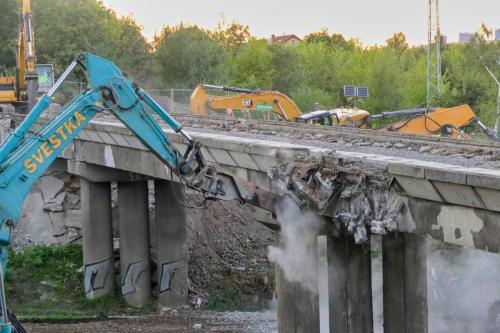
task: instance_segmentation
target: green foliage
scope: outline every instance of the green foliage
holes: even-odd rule
[[[393,34],[393,36],[386,40],[386,43],[389,48],[398,49],[400,50],[408,48],[408,44],[406,40],[406,36],[402,32],[398,32]]]
[[[220,312],[233,310],[238,307],[241,297],[240,290],[236,288],[226,288],[221,292],[214,295],[210,297],[206,306],[207,310],[220,311]]]
[[[92,52],[110,59],[139,82],[150,87],[173,88],[193,88],[200,83],[231,85],[247,88],[273,89],[291,96],[302,111],[308,111],[316,102],[325,107],[351,106],[354,102],[343,97],[342,86],[348,84],[370,87],[370,98],[357,106],[373,113],[416,107],[426,101],[427,52],[424,47],[409,46],[405,35],[399,31],[386,39],[386,45],[365,48],[355,39],[348,40],[339,34],[330,32],[325,28],[307,35],[303,42],[293,45],[258,40],[251,36],[249,27],[238,22],[226,23],[223,17],[213,31],[187,25],[167,26],[149,44],[143,36],[140,28],[131,17],[119,17],[97,0],[33,0],[35,35],[38,63],[53,63],[57,71],[61,72],[77,52],[83,50]],[[443,96],[434,102],[435,106],[451,106],[468,103],[488,126],[494,124],[498,86],[486,70],[487,66],[496,77],[500,77],[500,42],[489,42],[492,31],[483,24],[478,31],[474,40],[465,44],[443,45]],[[0,0],[0,20],[0,71],[12,73],[15,60],[18,2],[14,0]]]
[[[0,29],[0,75],[8,69],[15,66],[15,58],[17,42],[17,28],[18,24],[17,7],[16,9],[17,1],[13,0],[0,0],[0,6],[1,10],[0,15],[1,20]]]
[[[113,60],[119,67],[139,81],[143,80],[148,77],[148,71],[150,59],[149,46],[139,27],[131,17],[120,18],[112,11],[107,9],[97,0],[39,0],[32,1],[37,57],[39,63],[52,63],[58,71],[63,71],[78,51],[88,51]]]
[[[237,22],[233,22],[228,25],[225,21],[223,17],[222,19],[218,24],[215,30],[211,34],[212,38],[218,41],[223,47],[227,48],[231,48],[239,46],[244,44],[248,42],[251,38],[251,34],[248,25],[244,25]]]
[[[193,88],[200,83],[219,83],[224,76],[224,69],[223,65],[226,55],[225,49],[205,31],[195,26],[184,27],[182,25],[173,29],[168,27],[164,29],[161,35],[155,40],[155,61],[159,80],[168,87],[175,88]]]
[[[233,271],[230,267],[220,267],[220,277],[212,283],[219,286],[210,296],[204,306],[206,309],[216,311],[257,311],[267,307],[267,301],[272,297],[273,287],[264,284],[263,279],[256,276],[253,273]],[[267,279],[274,280],[274,271],[268,273]]]
[[[304,41],[307,43],[320,43],[325,44],[331,46],[339,47],[347,49],[350,49],[354,47],[357,42],[352,40],[348,41],[340,34],[336,34],[334,33],[330,35],[327,28],[322,28],[320,31],[311,33],[305,36]]]
[[[10,251],[9,262],[9,272],[7,282],[7,294],[12,293],[16,294],[16,301],[30,301],[34,294],[39,298],[50,289],[50,293],[59,294],[65,294],[71,297],[78,297],[82,292],[80,288],[83,280],[82,274],[77,272],[82,265],[82,250],[80,245],[69,245],[64,247],[54,246],[40,247],[42,246],[29,246],[18,252]]]
[[[81,268],[83,264],[82,249],[81,245],[67,245],[63,246],[29,246],[18,252],[9,252],[9,267],[6,277],[6,291],[10,307],[20,318],[39,319],[68,319],[83,318],[91,316],[103,316],[120,313],[135,314],[149,313],[154,309],[152,303],[140,309],[129,308],[123,299],[118,286],[112,295],[93,300],[86,299],[83,290],[83,275]]]
[[[296,90],[301,88],[304,83],[306,76],[304,65],[300,60],[300,55],[296,46],[280,43],[269,44],[269,49],[272,54],[271,64],[270,65],[274,70],[272,78],[272,88],[286,94],[290,94]]]
[[[302,112],[307,112],[311,110],[317,104],[322,108],[328,109],[329,108],[333,108],[337,106],[334,102],[332,96],[323,90],[316,88],[305,87],[297,90],[291,95],[291,97]]]
[[[273,80],[276,70],[273,66],[273,55],[266,40],[255,40],[255,39],[242,46],[236,54],[229,58],[227,64],[229,71],[230,80],[232,85],[255,89],[268,89],[272,88]]]

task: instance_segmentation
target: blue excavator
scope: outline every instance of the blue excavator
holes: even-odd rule
[[[212,166],[206,165],[201,149],[201,144],[192,138],[175,119],[134,82],[123,74],[121,70],[110,61],[90,53],[82,52],[77,55],[74,60],[47,94],[43,95],[25,119],[0,147],[0,308],[0,333],[21,333],[25,332],[13,314],[9,313],[5,297],[4,276],[12,230],[18,224],[23,202],[31,187],[87,124],[100,112],[107,111],[115,116],[128,128],[164,163],[189,187],[202,193],[207,200],[236,200],[272,211],[277,199],[275,195],[252,184],[227,174],[219,172]],[[53,95],[72,71],[78,65],[82,67],[87,78],[88,89],[77,96],[59,112],[57,116],[35,131],[29,131],[51,103]],[[158,117],[177,133],[183,137],[189,147],[181,154],[170,141],[155,117]]]

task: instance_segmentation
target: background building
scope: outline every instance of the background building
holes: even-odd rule
[[[277,36],[273,34],[271,37],[270,41],[273,43],[279,42],[289,44],[293,44],[301,41],[301,39],[297,36],[294,34],[285,35]]]
[[[474,36],[474,33],[464,32],[466,33],[460,33],[459,36],[459,43],[466,43],[470,41]]]

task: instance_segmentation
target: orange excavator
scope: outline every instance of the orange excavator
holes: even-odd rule
[[[464,104],[459,106],[448,108],[425,108],[386,112],[374,115],[370,115],[370,119],[385,119],[397,117],[402,117],[406,119],[390,125],[382,127],[379,130],[426,136],[444,136],[456,139],[469,140],[473,139],[461,129],[468,125],[475,125],[486,135],[491,139],[495,141],[500,141],[497,133],[483,124],[469,105]]]
[[[230,111],[239,110],[272,112],[280,120],[327,125],[360,128],[372,128],[372,119],[381,119],[404,118],[404,120],[379,128],[377,130],[428,136],[444,136],[456,139],[471,140],[473,139],[461,129],[468,125],[475,125],[492,140],[499,141],[497,134],[494,130],[488,128],[482,123],[469,105],[465,105],[449,108],[422,108],[385,112],[373,115],[364,110],[349,108],[341,108],[329,110],[317,110],[306,113],[302,113],[295,103],[287,96],[277,91],[265,90],[260,90],[210,85],[198,85],[191,95],[190,102],[190,109],[193,114],[202,115],[207,115],[216,110]],[[235,95],[221,96],[209,95],[207,89],[236,93]]]

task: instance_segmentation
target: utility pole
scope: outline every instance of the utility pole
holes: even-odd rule
[[[484,64],[485,69],[495,82],[497,84],[498,88],[497,107],[497,111],[495,125],[495,131],[498,133],[500,129],[500,81],[494,74],[486,64]],[[498,59],[496,63],[500,65],[500,58],[499,61]]]
[[[431,106],[434,99],[442,95],[442,79],[441,56],[441,40],[442,38],[440,30],[440,25],[439,4],[439,0],[428,0],[428,45],[427,54],[428,58],[427,63],[427,107]]]

